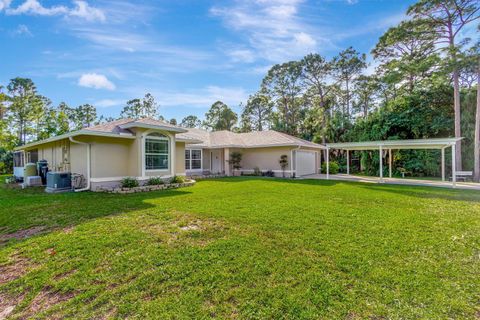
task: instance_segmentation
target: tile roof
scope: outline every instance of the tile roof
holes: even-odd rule
[[[164,128],[168,128],[175,129],[175,131],[182,130],[186,130],[182,128],[171,124],[167,122],[162,120],[158,120],[151,118],[134,119],[130,118],[126,118],[105,123],[86,128],[83,130],[101,132],[115,133],[119,134],[124,133],[132,133],[127,129],[130,127],[134,127],[138,124],[142,124],[152,126],[159,126]]]
[[[177,134],[177,137],[181,139],[192,139],[204,141],[202,143],[194,145],[196,146],[210,148],[232,147],[243,148],[266,147],[281,146],[296,146],[316,148],[324,148],[324,146],[305,140],[294,137],[287,134],[272,130],[243,133],[236,133],[229,131],[218,131],[210,132],[199,129],[191,129],[186,133]]]

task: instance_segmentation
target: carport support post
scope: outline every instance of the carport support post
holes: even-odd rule
[[[392,151],[393,150],[389,149],[389,156],[388,154],[389,162],[389,178],[392,178]]]
[[[347,175],[350,175],[350,152],[347,148],[346,152],[347,158]]]
[[[380,178],[380,182],[383,182],[383,148],[380,144],[379,149],[379,168]]]
[[[451,147],[452,149],[452,187],[455,188],[456,188],[456,159],[455,155],[456,151],[456,145],[454,144],[453,143]]]
[[[442,181],[445,181],[445,148],[444,146],[441,150],[441,169]]]
[[[327,146],[326,153],[326,179],[329,180],[329,149]]]

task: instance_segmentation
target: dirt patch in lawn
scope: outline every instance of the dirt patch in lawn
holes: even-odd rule
[[[223,221],[209,218],[203,218],[185,213],[174,212],[172,219],[164,220],[155,220],[143,221],[142,229],[149,234],[157,237],[160,241],[173,246],[182,245],[205,246],[213,241],[225,236],[227,230],[229,229]]]
[[[29,269],[33,266],[32,262],[30,260],[19,255],[14,255],[12,258],[12,262],[8,264],[0,266],[0,284],[7,283],[16,279],[22,276],[27,273]]]
[[[46,226],[37,226],[26,229],[17,231],[12,233],[1,235],[0,236],[0,245],[12,239],[16,239],[18,240],[25,239],[31,237],[40,233],[46,229]]]
[[[35,297],[30,303],[28,307],[22,312],[21,317],[23,319],[30,318],[42,312],[44,312],[50,309],[56,305],[67,301],[75,297],[75,292],[55,292],[50,288],[46,288],[41,291]],[[50,318],[56,318],[55,316]]]
[[[12,296],[14,295],[8,295],[4,293],[0,293],[0,320],[3,320],[7,318],[14,310],[17,305],[24,299],[24,295]]]
[[[60,281],[76,273],[77,271],[78,270],[74,269],[72,270],[58,274],[52,278],[56,281]]]

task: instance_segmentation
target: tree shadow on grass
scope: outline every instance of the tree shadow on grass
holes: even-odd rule
[[[43,235],[49,232],[65,228],[71,228],[77,225],[91,220],[108,216],[123,214],[133,211],[146,209],[154,207],[148,200],[186,195],[192,192],[182,189],[175,189],[129,194],[114,194],[87,192],[77,193],[48,194],[42,189],[36,188],[23,190],[19,189],[8,189],[4,187],[0,187],[0,235],[0,247],[20,242],[37,235]]]
[[[232,182],[242,183],[254,180],[263,181],[270,181],[276,183],[282,183],[306,185],[321,187],[329,187],[339,185],[348,185],[370,190],[373,192],[375,191],[395,193],[399,195],[429,199],[438,199],[460,201],[464,201],[480,203],[480,192],[475,190],[452,189],[439,187],[424,186],[404,185],[384,184],[334,180],[310,179],[287,179],[277,178],[255,177],[231,177],[227,178],[205,180],[207,181]]]
[[[455,201],[471,202],[480,203],[480,192],[475,190],[449,189],[440,187],[418,186],[396,185],[384,185],[380,184],[374,185],[360,184],[359,182],[361,188],[363,188],[374,191],[379,191],[392,193],[404,196],[414,197],[426,199],[435,199]]]

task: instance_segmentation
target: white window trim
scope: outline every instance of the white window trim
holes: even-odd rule
[[[189,169],[185,168],[186,171],[193,172],[198,172],[203,171],[203,150],[201,149],[185,149],[185,151],[189,151],[190,155],[189,160]],[[191,152],[193,151],[200,151],[200,161],[201,167],[198,169],[192,169],[192,159]],[[186,157],[185,160],[187,160]],[[194,159],[197,160],[199,159]]]
[[[146,132],[143,140],[143,155],[142,153],[143,161],[143,170],[150,173],[153,172],[170,172],[171,166],[171,161],[173,161],[172,156],[171,156],[173,152],[172,147],[172,143],[171,145],[170,139],[167,135],[161,132],[157,132],[159,133],[165,136],[163,137],[153,136],[149,136],[149,134],[156,133],[156,132]],[[158,140],[163,141],[167,141],[168,149],[167,158],[168,160],[166,169],[147,169],[146,158],[147,155],[146,148],[147,139]]]

